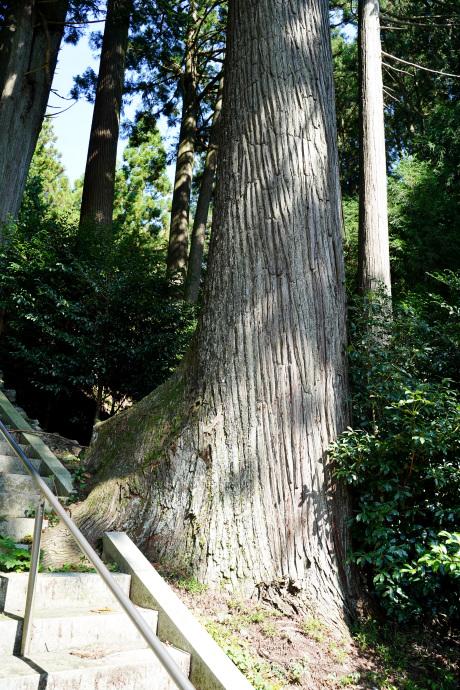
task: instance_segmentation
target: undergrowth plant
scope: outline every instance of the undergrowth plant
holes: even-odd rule
[[[15,542],[11,537],[0,535],[0,572],[22,572],[29,571],[30,567],[30,552],[23,548],[17,547]]]
[[[96,569],[88,562],[84,556],[83,556],[80,563],[77,564],[73,563],[64,563],[61,568],[56,568],[51,571],[44,571],[47,572],[60,572],[64,573],[69,572],[92,573],[97,573]],[[118,572],[118,565],[115,563],[105,563],[107,569],[111,572]]]
[[[350,372],[353,400],[354,424],[332,445],[330,454],[337,474],[354,487],[354,515],[352,519],[354,546],[349,558],[368,572],[372,588],[388,612],[402,618],[425,615],[427,622],[442,614],[454,618],[459,616],[460,564],[460,403],[458,391],[458,346],[460,342],[458,320],[458,278],[448,275],[443,278],[453,290],[447,298],[436,295],[408,296],[393,305],[392,314],[382,295],[371,295],[364,299],[356,299],[350,309]]]

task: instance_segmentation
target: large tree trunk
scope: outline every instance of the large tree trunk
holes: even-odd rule
[[[101,225],[111,225],[113,217],[116,159],[125,68],[131,5],[131,0],[108,0],[107,11],[96,94],[82,196],[80,223],[87,219],[94,219]]]
[[[63,31],[68,2],[64,0],[51,3],[41,3],[34,0],[12,0],[8,4],[0,35],[0,223],[6,221],[9,217],[16,218],[19,210],[30,164],[36,145],[45,113]]]
[[[86,455],[89,471],[96,474],[94,490],[73,515],[89,537],[96,540],[106,528],[126,530],[150,558],[190,569],[198,578],[212,586],[270,597],[284,607],[289,599],[294,606],[305,605],[336,626],[353,611],[350,573],[344,560],[348,545],[349,500],[345,488],[334,481],[326,448],[348,424],[345,296],[330,33],[327,0],[258,0],[235,0],[229,3],[228,42],[222,123],[222,142],[208,269],[200,319],[189,354],[169,381],[131,409],[95,427],[96,438]],[[58,527],[45,537],[46,563],[68,557]]]
[[[387,192],[384,121],[383,86],[382,76],[379,7],[379,0],[359,0],[359,73],[360,95],[360,175],[359,208],[358,279],[360,292],[364,295],[373,290],[383,288],[387,295],[391,296],[391,284],[388,231]]]
[[[208,147],[196,210],[190,244],[188,263],[187,279],[184,296],[186,302],[195,303],[198,298],[203,257],[209,208],[211,200],[218,155],[223,87],[223,77],[221,77],[218,90],[214,114],[210,132]]]
[[[197,17],[195,0],[190,0],[189,15],[189,25],[187,33],[185,70],[182,79],[182,112],[180,133],[171,210],[170,232],[167,259],[167,268],[175,282],[180,283],[184,281],[187,267],[189,224],[189,214],[197,125],[198,104],[196,54],[196,27]]]

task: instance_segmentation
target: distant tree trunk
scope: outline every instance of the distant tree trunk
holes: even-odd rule
[[[349,499],[345,487],[334,479],[327,453],[328,446],[349,424],[347,373],[345,295],[331,47],[327,0],[235,0],[229,3],[228,34],[221,140],[227,142],[220,155],[207,278],[199,324],[189,352],[171,379],[132,408],[95,427],[95,440],[86,455],[88,471],[96,475],[94,488],[85,502],[73,510],[73,517],[92,541],[108,529],[127,530],[151,560],[163,559],[171,565],[188,568],[207,584],[269,599],[285,610],[306,607],[339,628],[353,612],[352,577],[345,560],[348,544]],[[72,548],[59,525],[44,536],[45,564],[67,558]]]
[[[98,382],[96,398],[96,407],[95,411],[94,422],[92,423],[96,424],[99,420],[102,408],[103,394],[104,389],[103,385],[99,380]]]
[[[87,219],[94,219],[100,224],[106,226],[112,224],[115,181],[116,159],[127,47],[131,7],[131,0],[108,0],[107,11],[96,94],[82,196],[80,223]]]
[[[13,0],[8,3],[0,34],[0,223],[6,221],[8,217],[16,218],[19,210],[31,161],[36,145],[45,113],[63,31],[68,2],[57,0],[51,3],[42,3],[35,0]]]
[[[206,232],[206,228],[218,155],[222,103],[223,83],[223,76],[220,81],[211,129],[201,185],[194,220],[194,224],[191,237],[188,261],[187,280],[185,288],[185,302],[195,303],[198,298]]]
[[[381,285],[389,297],[391,293],[391,284],[389,250],[384,116],[379,10],[379,0],[359,0],[359,71],[360,93],[360,177],[359,210],[358,278],[360,291],[363,295]]]
[[[190,0],[189,19],[189,27],[187,32],[185,73],[182,78],[182,95],[183,99],[181,125],[172,202],[169,242],[167,258],[167,268],[175,282],[180,283],[184,280],[187,266],[189,213],[196,138],[198,105],[197,80],[197,71],[195,62],[195,37],[197,17],[195,0]]]

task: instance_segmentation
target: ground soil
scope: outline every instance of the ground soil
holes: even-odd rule
[[[226,594],[199,590],[199,585],[190,586],[185,579],[180,585],[171,583],[177,594],[225,649],[247,675],[256,688],[266,690],[302,688],[312,690],[349,686],[369,690],[380,688],[414,690],[450,690],[460,687],[460,635],[452,631],[400,625],[369,619],[353,628],[351,638],[336,636],[318,621],[297,615],[287,616],[266,604]]]

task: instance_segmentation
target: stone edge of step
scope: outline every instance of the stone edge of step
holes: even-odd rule
[[[150,649],[143,647],[134,647],[112,652],[103,657],[87,658],[79,656],[77,649],[67,654],[49,652],[49,653],[32,654],[28,657],[28,661],[33,663],[35,668],[46,669],[50,680],[58,674],[60,678],[66,675],[70,676],[75,673],[81,673],[98,671],[105,667],[106,669],[117,668],[128,669],[132,667],[143,667],[151,673],[153,667],[156,671],[155,676],[157,680],[158,671],[161,666]],[[21,678],[36,677],[37,673],[29,664],[18,657],[7,657],[0,656],[0,681],[17,680]],[[184,673],[189,674],[191,661],[190,654],[168,644],[167,649]],[[164,671],[164,676],[166,681],[166,672]]]
[[[41,471],[48,476],[53,476],[60,496],[68,496],[75,493],[72,477],[70,473],[54,455],[51,451],[36,434],[31,433],[33,430],[0,389],[0,413],[5,424],[9,424],[14,429],[19,429],[24,430],[21,434],[21,442],[30,446],[30,454],[32,458],[41,460]]]
[[[158,573],[126,534],[121,532],[105,532],[103,539],[103,554],[106,561],[117,563],[120,570],[131,575],[131,599],[135,605],[157,610],[159,614],[158,625],[158,636],[161,641],[166,641],[191,654],[191,669],[190,680],[193,685],[201,690],[251,690],[252,686],[238,669]]]

